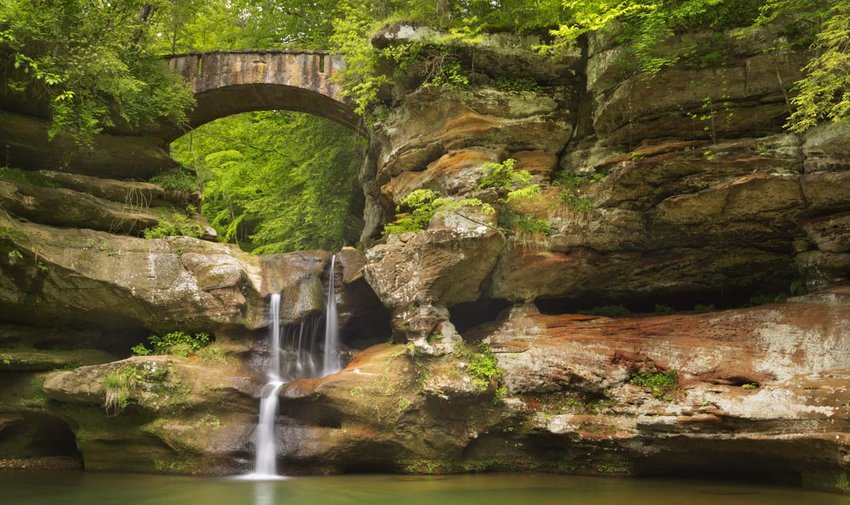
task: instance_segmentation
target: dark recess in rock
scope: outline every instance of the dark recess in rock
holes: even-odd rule
[[[26,458],[56,456],[71,457],[77,459],[81,459],[76,443],[75,436],[68,424],[57,417],[42,414],[28,413],[26,414],[6,414],[0,415],[0,459],[13,458]]]
[[[788,288],[792,282],[779,278],[775,285],[731,289],[717,288],[703,291],[683,293],[666,293],[660,292],[645,296],[617,297],[604,293],[584,294],[580,297],[536,298],[533,303],[541,313],[552,315],[582,312],[608,306],[621,306],[633,313],[651,313],[666,309],[677,311],[690,311],[699,306],[708,307],[712,306],[718,310],[756,305],[788,295]]]
[[[479,325],[498,319],[502,311],[511,305],[509,301],[498,299],[480,299],[475,301],[462,303],[456,305],[450,308],[450,320],[458,332],[462,333]]]

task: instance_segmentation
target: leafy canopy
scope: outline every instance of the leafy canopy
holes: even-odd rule
[[[104,128],[121,123],[134,127],[152,125],[162,120],[180,124],[186,120],[186,110],[195,103],[190,91],[181,78],[167,71],[153,49],[154,21],[159,10],[166,3],[141,0],[4,0],[0,5],[0,64],[7,79],[6,85],[27,99],[48,104],[52,121],[49,135],[65,134],[80,144],[91,144],[95,135]]]
[[[356,176],[362,156],[363,140],[347,129],[330,121],[304,114],[284,112],[256,112],[236,115],[214,121],[194,130],[172,144],[172,155],[183,164],[196,170],[204,187],[201,211],[224,240],[233,241],[256,253],[270,253],[319,248],[332,250],[342,247],[346,233],[346,218],[356,185]]]

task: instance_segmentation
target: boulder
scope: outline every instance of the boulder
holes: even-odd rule
[[[499,232],[484,226],[469,230],[459,230],[448,228],[428,229],[415,234],[391,236],[385,244],[376,245],[366,252],[365,276],[384,305],[389,308],[407,307],[416,304],[437,304],[448,306],[477,299],[481,293],[481,286],[492,270],[504,241],[503,237]]]
[[[190,474],[226,474],[246,470],[244,455],[250,450],[251,437],[256,421],[256,392],[252,380],[227,361],[203,361],[165,356],[133,357],[133,358],[101,365],[88,366],[49,375],[44,382],[44,391],[51,400],[59,403],[55,412],[73,426],[77,446],[88,470],[111,470]]]
[[[260,259],[229,245],[212,243],[186,237],[147,240],[88,230],[62,229],[16,221],[0,212],[3,254],[0,258],[0,313],[5,321],[35,324],[66,322],[93,327],[121,327],[126,331],[141,327],[156,331],[204,331],[222,333],[263,327],[265,323]]]

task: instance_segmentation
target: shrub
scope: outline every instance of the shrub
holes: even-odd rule
[[[417,189],[403,198],[396,210],[406,209],[410,212],[398,214],[396,220],[386,225],[383,232],[385,236],[410,232],[415,233],[426,228],[437,211],[444,210],[455,212],[464,207],[480,207],[486,215],[494,212],[492,207],[478,199],[471,198],[456,200],[441,196],[429,189]]]
[[[205,333],[198,333],[193,336],[182,331],[174,331],[161,336],[157,335],[152,335],[148,338],[151,348],[147,348],[144,344],[139,344],[133,347],[132,351],[134,355],[145,356],[152,354],[162,355],[167,354],[183,357],[196,353],[207,346],[211,343],[211,338],[209,334]]]
[[[468,370],[477,388],[483,392],[489,389],[492,380],[498,380],[501,376],[501,369],[499,368],[497,359],[487,344],[483,342],[479,342],[476,347],[476,352],[466,348],[460,353],[460,357],[467,362]]]

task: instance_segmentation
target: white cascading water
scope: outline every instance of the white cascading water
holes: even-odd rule
[[[327,375],[338,372],[342,368],[339,357],[337,307],[335,288],[335,262],[336,256],[334,255],[332,259],[329,272],[328,291],[326,303],[325,334],[324,346],[323,375]]]
[[[267,372],[267,383],[262,389],[261,393],[259,419],[255,435],[255,467],[254,472],[243,477],[247,479],[264,480],[282,478],[276,474],[277,447],[275,431],[280,389],[287,382],[301,378],[323,376],[338,372],[342,367],[339,351],[339,342],[335,285],[335,254],[330,266],[325,318],[324,347],[320,349],[320,340],[321,318],[303,318],[298,327],[288,327],[285,335],[281,334],[280,306],[281,302],[281,294],[272,294],[270,301],[270,313],[269,362]]]
[[[275,422],[278,406],[278,392],[283,384],[280,374],[281,339],[280,334],[280,294],[272,294],[270,304],[270,316],[271,320],[270,343],[269,349],[270,357],[267,373],[268,382],[263,388],[261,392],[259,419],[255,435],[255,468],[253,473],[246,476],[247,478],[260,479],[270,479],[279,478],[276,471],[276,449]]]

